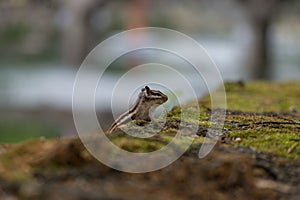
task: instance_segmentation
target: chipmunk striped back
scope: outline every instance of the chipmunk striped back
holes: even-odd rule
[[[148,86],[144,86],[146,87],[142,88],[138,96],[138,98],[133,105],[129,110],[118,117],[108,130],[107,133],[110,134],[120,126],[127,123],[131,120],[140,120],[151,121],[150,114],[150,109],[156,106],[160,105],[164,103],[168,100],[167,96],[161,92],[157,90],[151,90]]]

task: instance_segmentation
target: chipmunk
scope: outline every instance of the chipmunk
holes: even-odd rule
[[[164,103],[168,100],[167,96],[161,92],[157,90],[151,90],[148,86],[144,86],[146,87],[142,88],[138,96],[138,98],[131,108],[126,112],[121,115],[115,121],[108,130],[107,134],[113,133],[112,132],[121,125],[126,123],[130,121],[131,120],[144,120],[150,122],[151,120],[150,115],[153,110],[158,106]]]

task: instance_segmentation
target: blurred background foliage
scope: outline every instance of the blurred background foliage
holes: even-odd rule
[[[182,32],[194,38],[204,46],[220,68],[224,79],[234,81],[241,80],[264,79],[281,81],[300,80],[300,0],[270,0],[266,1],[252,0],[230,0],[226,1],[212,0],[188,0],[184,1],[174,0],[157,1],[143,0],[133,0],[127,1],[113,0],[5,0],[0,2],[0,142],[15,142],[33,138],[67,136],[76,134],[72,119],[71,106],[72,87],[76,72],[84,58],[95,46],[108,37],[123,30],[139,27],[149,26],[169,28]],[[126,69],[124,64],[120,63],[115,67],[121,71]],[[121,73],[117,70],[112,73]]]

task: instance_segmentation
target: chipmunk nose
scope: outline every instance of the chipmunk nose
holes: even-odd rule
[[[168,98],[165,94],[163,97],[164,102],[165,102],[169,99]]]

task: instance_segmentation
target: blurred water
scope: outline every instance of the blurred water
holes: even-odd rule
[[[1,69],[0,82],[2,86],[0,93],[1,97],[0,102],[0,106],[16,108],[32,108],[41,106],[54,107],[61,109],[71,109],[72,101],[72,96],[73,86],[77,70],[75,68],[63,66],[44,66],[40,68],[28,68],[30,69],[22,68],[15,68],[10,66],[9,68]],[[112,86],[116,83],[119,76],[121,75],[120,72],[112,72],[105,75],[101,81],[101,94],[102,103],[101,105],[102,109],[106,109],[110,104],[110,98]],[[223,55],[218,52],[212,52],[212,55],[222,55],[222,56],[214,58],[218,63],[223,63],[219,66],[225,79],[231,78],[230,79],[239,77],[228,58],[233,56],[228,54],[232,54],[237,53],[232,50],[231,52],[227,49]],[[182,84],[175,80],[166,73],[159,73],[154,76],[159,76],[160,79],[165,80],[169,80],[174,83],[174,90],[184,90],[184,88],[180,88]],[[118,102],[122,104],[128,93],[123,90],[123,94],[119,94]],[[95,76],[95,73],[91,72],[85,74],[85,79],[88,80]],[[206,91],[202,85],[199,91],[202,95],[204,93],[200,91]],[[127,84],[135,84],[135,79],[130,82],[125,83]],[[220,49],[217,51],[222,51],[222,47],[211,48],[214,49]],[[209,45],[215,46],[218,43],[213,43]],[[149,74],[149,76],[153,76],[153,74]],[[192,82],[197,80],[193,79]]]
[[[72,105],[72,97],[73,85],[76,75],[77,69],[65,66],[44,66],[40,68],[23,68],[11,66],[7,66],[0,69],[0,107],[4,108],[31,108],[43,106],[58,108],[59,109],[70,110]],[[217,65],[222,75],[224,80],[239,80],[245,78],[245,70],[241,65],[243,53],[243,46],[235,42],[234,39],[228,40],[219,40],[206,38],[204,39],[199,39],[200,43],[204,46]],[[274,53],[281,55],[276,57],[277,59],[273,76],[278,80],[300,79],[299,60],[297,54],[300,50],[298,45],[285,46],[279,41],[275,46],[280,46],[279,51]],[[103,101],[100,106],[100,109],[108,109],[110,105],[110,96],[112,87],[116,82],[119,76],[118,72],[113,73],[109,73],[103,78],[102,82],[101,97]],[[128,98],[128,93],[125,90],[116,101],[120,104],[124,104],[124,100]],[[197,93],[199,97],[207,91],[204,85],[199,85]],[[160,73],[156,75],[162,79],[173,80],[168,74]],[[182,90],[180,82],[173,81],[175,89]],[[93,72],[86,74],[86,81],[95,75]],[[191,76],[191,81],[197,83],[196,77]],[[128,84],[135,84],[135,80],[131,80]],[[291,58],[290,61],[285,60],[286,57]],[[293,51],[289,50],[294,47]]]

